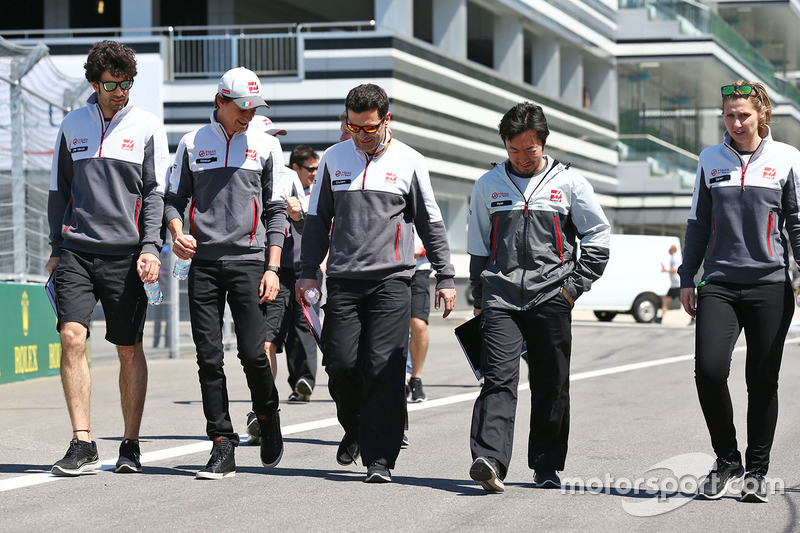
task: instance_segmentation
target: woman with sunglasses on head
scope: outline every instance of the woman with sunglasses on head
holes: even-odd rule
[[[765,481],[778,413],[778,377],[784,341],[795,309],[790,281],[786,229],[795,257],[800,257],[800,221],[798,217],[798,189],[800,185],[800,152],[793,147],[773,140],[770,131],[771,105],[763,84],[738,81],[721,88],[725,131],[722,143],[705,149],[700,155],[693,200],[686,233],[682,265],[677,269],[681,279],[681,303],[688,314],[696,318],[695,380],[699,398],[717,460],[699,490],[700,498],[719,499],[735,482],[742,481],[741,501],[766,502],[768,485]],[[744,467],[738,450],[731,398],[727,384],[733,348],[743,328],[747,339],[746,378],[748,392],[747,443]],[[705,269],[695,297],[694,277],[702,263]]]

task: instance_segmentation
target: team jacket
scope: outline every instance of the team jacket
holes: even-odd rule
[[[209,260],[232,260],[265,259],[267,248],[272,245],[282,247],[287,229],[287,219],[284,200],[288,195],[291,185],[284,169],[282,149],[277,139],[252,127],[229,138],[212,111],[210,124],[187,134],[180,141],[169,177],[165,205],[165,222],[178,218],[184,221],[184,231],[194,236],[197,242],[195,258]],[[183,219],[188,204],[188,223]]]
[[[472,256],[470,278],[475,307],[527,310],[556,295],[562,286],[576,299],[602,274],[609,257],[610,230],[608,222],[589,183],[576,172],[547,156],[545,173],[531,195],[527,199],[506,173],[506,162],[498,165],[476,181],[471,198],[468,232],[468,252]],[[580,256],[576,254],[576,237],[580,237]]]
[[[327,273],[329,277],[378,280],[399,277],[411,278],[415,269],[413,223],[425,245],[428,257],[437,273],[437,288],[453,288],[454,267],[450,262],[450,253],[444,224],[436,202],[423,156],[405,144],[391,137],[391,132],[387,132],[388,141],[379,148],[377,156],[370,158],[350,140],[338,143],[326,151],[321,160],[309,204],[309,211],[303,234],[301,258],[302,268],[301,277],[315,279],[317,268],[330,248]]]
[[[94,92],[87,101],[88,106],[70,112],[62,122],[54,150],[48,206],[52,256],[60,257],[62,248],[98,254],[125,255],[149,252],[158,256],[162,245],[161,228],[164,206],[164,185],[169,162],[168,144],[164,127],[154,115],[130,104],[116,113],[110,122],[105,122]]]
[[[726,131],[722,143],[703,150],[700,155],[692,205],[686,230],[683,263],[678,269],[682,288],[694,287],[693,279],[703,262],[703,280],[750,284],[788,281],[788,250],[785,236],[781,229],[786,228],[796,258],[800,257],[800,224],[798,218],[798,187],[800,183],[800,152],[792,146],[773,140],[769,130],[747,163],[731,145],[731,138]]]

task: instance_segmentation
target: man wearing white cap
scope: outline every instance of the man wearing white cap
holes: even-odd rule
[[[265,303],[278,295],[280,256],[287,224],[284,199],[288,190],[281,147],[277,139],[249,126],[257,108],[268,104],[262,99],[259,79],[252,71],[240,67],[228,71],[221,78],[209,124],[185,135],[179,144],[168,182],[165,212],[165,220],[172,235],[174,252],[180,259],[193,258],[188,280],[191,326],[196,349],[207,434],[214,442],[208,464],[195,475],[200,479],[217,479],[235,474],[234,448],[240,443],[229,414],[221,327],[225,302],[229,303],[237,337],[238,356],[243,366],[262,437],[261,462],[267,468],[276,466],[282,457],[283,447],[278,410],[278,394],[264,348],[266,334]],[[188,204],[188,221],[183,219]]]

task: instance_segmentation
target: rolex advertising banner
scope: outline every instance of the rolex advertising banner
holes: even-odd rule
[[[0,283],[0,384],[32,378],[59,374],[61,354],[61,346],[56,327],[56,318],[43,284]]]

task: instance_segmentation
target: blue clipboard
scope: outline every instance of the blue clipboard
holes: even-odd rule
[[[58,313],[56,296],[55,289],[55,277],[54,279],[55,269],[50,276],[45,284],[44,288],[52,307],[56,317],[58,317]]]

